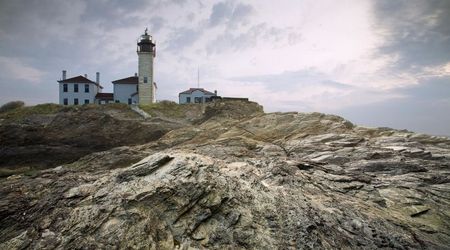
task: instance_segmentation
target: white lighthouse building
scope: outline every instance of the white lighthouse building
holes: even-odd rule
[[[139,41],[137,45],[138,63],[138,98],[139,104],[149,104],[155,102],[156,86],[153,80],[153,60],[156,55],[156,51],[154,42],[152,41],[152,37],[148,34],[146,29],[144,34],[141,36]]]
[[[145,28],[145,33],[141,35],[137,43],[138,67],[138,73],[132,76],[116,80],[112,82],[114,87],[114,93],[102,93],[99,78],[99,74],[97,71],[97,78],[96,82],[87,79],[87,75],[74,77],[66,79],[66,70],[63,71],[62,79],[58,81],[59,85],[59,103],[63,105],[77,105],[93,103],[104,104],[113,102],[117,103],[138,104],[144,105],[156,102],[156,91],[157,87],[154,81],[153,66],[154,57],[156,56],[156,46],[151,36],[147,32]]]

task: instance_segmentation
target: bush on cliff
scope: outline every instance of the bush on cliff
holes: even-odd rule
[[[22,101],[12,101],[5,104],[0,107],[0,113],[3,113],[12,110],[20,108],[21,108],[26,104]]]

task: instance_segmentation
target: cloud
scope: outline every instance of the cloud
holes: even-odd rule
[[[197,30],[190,28],[177,28],[169,35],[170,37],[168,44],[165,49],[178,52],[183,49],[192,45],[199,39],[202,34],[202,30]]]
[[[174,3],[182,6],[187,3],[187,0],[170,0]]]
[[[209,18],[209,22],[210,26],[215,26],[227,20],[229,16],[231,16],[233,9],[233,8],[230,2],[222,2],[215,4],[212,9],[212,12]]]
[[[286,71],[278,74],[260,75],[250,76],[236,77],[229,79],[231,80],[245,82],[257,82],[265,84],[267,88],[274,91],[281,90],[289,91],[298,88],[303,88],[316,86],[326,87],[336,89],[353,89],[354,87],[350,85],[329,80],[330,76],[320,72],[312,68],[308,68],[310,69],[306,69],[295,71]]]
[[[94,23],[107,30],[121,28],[126,27],[130,27],[136,23],[143,22],[143,18],[140,17],[136,14],[149,5],[148,1],[142,0],[121,1],[115,0],[104,0],[107,2],[101,1],[84,1],[86,7],[81,17],[81,21],[84,23]]]
[[[337,113],[358,124],[363,125],[391,127],[399,129],[406,129],[418,132],[430,133],[436,135],[443,135],[450,136],[450,116],[448,115],[450,104],[450,77],[437,77],[426,79],[415,85],[394,89],[389,92],[403,97],[401,98],[388,99],[381,102],[369,103],[359,103],[356,105],[341,108]]]
[[[84,29],[81,25],[82,21],[81,17],[86,9],[86,4],[80,1],[64,2],[52,0],[43,0],[41,1],[31,0],[29,1],[3,1],[0,10],[0,25],[1,35],[6,34],[2,40],[10,39],[14,40],[17,36],[27,38],[27,42],[33,41],[33,45],[36,46],[48,44],[49,38],[69,39],[73,37],[77,30]]]
[[[230,23],[233,24],[243,24],[247,22],[249,20],[248,19],[254,11],[254,9],[251,5],[239,3],[240,4],[236,5],[233,11],[232,15],[230,19]]]
[[[385,0],[375,1],[375,15],[377,18],[377,31],[385,35],[385,43],[378,50],[379,53],[384,54],[396,55],[397,60],[394,66],[394,70],[402,70],[417,71],[426,66],[435,66],[444,64],[450,61],[450,1],[444,0],[432,0],[428,1],[418,0],[401,0],[395,1]]]
[[[166,21],[165,19],[159,16],[155,16],[157,17],[153,17],[150,19],[151,27],[151,32],[157,32],[165,25]]]
[[[22,100],[29,104],[33,104],[51,102],[56,102],[57,98],[56,97],[57,94],[54,90],[57,85],[55,80],[50,82],[46,81],[49,75],[48,73],[31,65],[26,59],[0,56],[0,104],[16,100]]]
[[[0,56],[0,73],[5,79],[14,80],[21,80],[35,84],[40,82],[45,74],[46,73],[33,67],[27,64],[21,60],[17,58],[12,58],[4,57]]]
[[[261,91],[255,94],[252,90],[246,94],[253,98],[257,98],[260,102],[266,106],[268,111],[296,111],[294,110],[306,111],[335,112],[343,108],[358,105],[366,105],[374,103],[379,103],[387,100],[400,99],[407,95],[404,93],[393,93],[386,91],[375,89],[360,87],[340,82],[333,80],[333,76],[313,68],[294,71],[287,71],[277,74],[258,75],[238,77],[231,78],[228,87],[232,89],[228,91],[234,94],[239,94],[243,88],[253,86]]]
[[[271,43],[276,44],[281,38],[281,37],[286,35],[283,29],[279,29],[274,27],[270,27],[265,23],[259,23],[241,31],[233,30],[229,30],[226,32],[219,35],[214,39],[210,41],[206,44],[206,50],[208,54],[215,54],[226,53],[230,51],[238,51],[256,47],[260,41],[264,40],[264,43]]]
[[[408,97],[412,99],[423,101],[439,102],[442,101],[450,101],[450,75],[445,77],[433,77],[422,79],[420,83],[416,85],[409,86],[397,89],[396,91],[404,94]]]
[[[212,8],[212,12],[209,18],[209,25],[213,27],[222,24],[227,24],[233,26],[244,23],[248,20],[249,16],[253,13],[254,9],[251,5],[239,3],[235,4],[231,1],[227,1],[221,2],[215,4]]]

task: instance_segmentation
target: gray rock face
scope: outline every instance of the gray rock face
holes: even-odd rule
[[[157,141],[137,146],[127,146],[89,155],[74,163],[43,171],[33,176],[13,175],[0,182],[0,249],[44,248],[167,249],[209,248],[214,249],[414,249],[450,249],[450,139],[402,131],[358,127],[339,117],[314,113],[272,113],[244,117],[227,115],[207,117],[199,124],[170,131]]]

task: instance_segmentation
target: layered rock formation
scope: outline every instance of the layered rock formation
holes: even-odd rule
[[[197,248],[226,249],[376,249],[447,249],[450,244],[450,139],[404,131],[358,127],[340,117],[315,113],[262,113],[255,104],[235,103],[217,103],[206,108],[204,117],[191,124],[170,131],[157,140],[136,146],[124,146],[88,155],[75,162],[39,172],[32,176],[14,175],[0,181],[0,249],[41,248],[87,248],[178,249]]]

